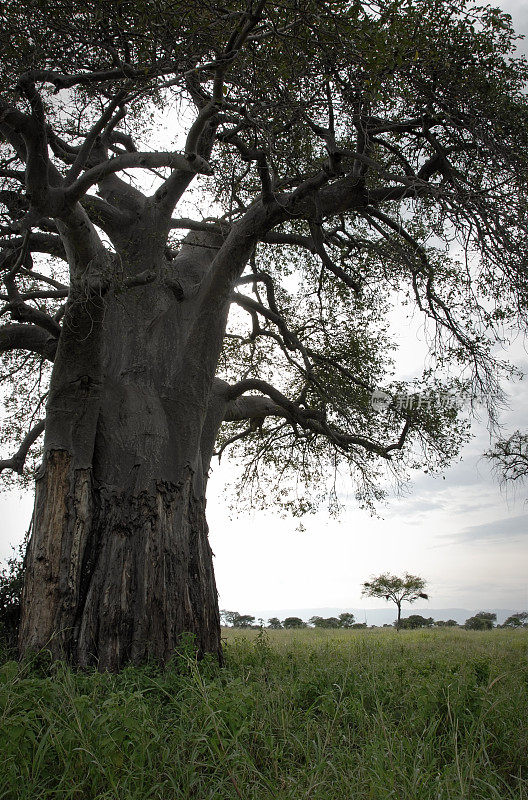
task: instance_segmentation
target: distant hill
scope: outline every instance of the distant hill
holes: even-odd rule
[[[396,608],[392,603],[385,608],[367,609],[361,608],[331,608],[275,609],[248,612],[242,608],[239,613],[250,613],[255,615],[256,619],[262,618],[266,621],[272,617],[277,617],[282,620],[290,616],[295,616],[307,621],[313,616],[332,617],[344,612],[349,612],[353,613],[357,622],[366,622],[369,626],[373,625],[380,626],[393,623],[397,616]],[[488,608],[469,609],[457,608],[426,608],[406,605],[402,613],[402,617],[406,617],[412,614],[419,614],[425,617],[432,617],[436,620],[444,620],[453,619],[462,624],[479,610],[491,611],[497,614],[497,622],[500,624],[516,610]]]

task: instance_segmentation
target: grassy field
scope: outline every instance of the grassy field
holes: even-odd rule
[[[130,668],[118,675],[74,672],[62,665],[50,665],[44,654],[23,665],[4,659],[0,671],[0,798],[51,798],[137,800],[180,798],[246,800],[386,800],[528,800],[528,632],[524,631],[333,631],[318,630],[249,632],[226,631],[226,665],[221,669],[206,659],[197,665],[186,645],[167,668]]]

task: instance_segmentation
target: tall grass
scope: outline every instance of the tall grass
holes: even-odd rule
[[[21,665],[8,660],[0,669],[0,798],[71,798],[76,800],[173,798],[279,800],[368,800],[519,800],[528,799],[528,632],[410,631],[342,631],[309,630],[235,633],[226,630],[226,665],[221,669],[208,658],[197,664],[187,642],[167,667],[128,668],[119,674],[77,673],[61,664],[50,665],[44,654]]]

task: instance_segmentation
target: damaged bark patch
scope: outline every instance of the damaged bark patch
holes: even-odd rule
[[[20,645],[21,651],[48,647],[55,657],[63,657],[82,666],[96,665],[101,669],[117,670],[128,662],[139,663],[152,659],[165,661],[171,656],[183,632],[193,632],[199,652],[221,653],[220,630],[216,588],[205,513],[205,499],[195,492],[193,474],[188,470],[178,485],[160,481],[150,490],[137,493],[94,484],[90,470],[71,470],[71,457],[63,451],[51,451],[38,485],[33,534],[27,555],[27,576],[32,589],[31,600],[24,595]]]
[[[78,604],[79,592],[80,565],[89,535],[93,510],[91,469],[71,469],[71,455],[63,450],[52,450],[48,454],[41,474],[37,481],[33,521],[33,534],[30,540],[26,557],[25,583],[22,601],[22,611],[20,635],[20,645],[23,651],[48,648],[56,658],[68,656],[72,625],[72,615]]]

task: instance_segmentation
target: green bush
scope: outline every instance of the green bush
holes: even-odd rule
[[[24,556],[26,541],[24,541],[12,557],[8,559],[6,565],[0,569],[0,641],[4,648],[11,650],[15,648],[17,643],[24,572]]]

